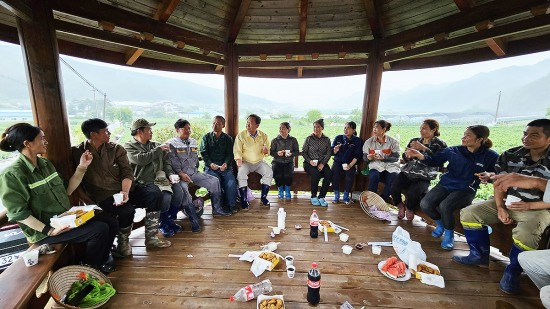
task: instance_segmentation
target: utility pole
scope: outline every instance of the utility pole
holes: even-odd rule
[[[498,112],[500,103],[501,95],[501,91],[499,91],[499,94],[497,104],[495,115],[495,118],[494,123],[497,124]]]
[[[106,96],[107,96],[105,92],[104,94],[103,109],[103,117],[102,117],[104,121],[106,118]]]

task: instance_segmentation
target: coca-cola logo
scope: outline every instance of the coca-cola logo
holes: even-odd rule
[[[320,280],[318,281],[311,281],[309,278],[307,281],[308,286],[312,288],[320,288]]]
[[[318,226],[319,222],[317,221],[310,221],[310,225],[313,226]]]

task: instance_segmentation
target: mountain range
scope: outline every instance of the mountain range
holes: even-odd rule
[[[385,91],[382,86],[380,101],[380,113],[479,112],[495,112],[500,90],[501,92],[499,115],[509,116],[545,114],[550,102],[548,91],[550,83],[550,59],[531,65],[505,67],[494,71],[481,73],[460,81],[435,85],[421,85],[408,91]],[[97,65],[90,62],[82,62],[64,57],[67,62],[98,88],[106,92],[110,101],[115,105],[119,102],[172,102],[184,108],[200,111],[207,109],[221,112],[223,108],[223,90],[198,84],[181,79],[150,74],[142,70],[138,72],[118,69],[114,66]],[[29,98],[21,52],[18,46],[9,44],[0,44],[0,109],[28,108]],[[306,112],[297,106],[264,98],[240,93],[239,98],[240,110],[263,112]],[[72,72],[63,67],[63,79],[66,102],[91,97],[90,88]],[[344,94],[339,102],[347,102],[348,110],[361,107],[363,99],[363,88],[356,92]],[[320,108],[324,112],[341,111],[342,107],[341,103],[330,106],[324,106]]]

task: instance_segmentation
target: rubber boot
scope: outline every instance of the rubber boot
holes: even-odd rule
[[[190,221],[192,232],[196,233],[201,231],[200,223],[199,222],[199,218],[197,214],[193,203],[189,204],[191,205],[184,205],[184,209],[188,216],[189,221]]]
[[[490,240],[487,227],[484,227],[480,229],[474,229],[464,228],[464,231],[470,251],[469,256],[453,256],[453,261],[460,264],[469,265],[475,265],[483,267],[489,267],[490,245]]]
[[[175,235],[175,233],[170,227],[169,223],[170,219],[170,215],[169,211],[165,211],[167,212],[162,212],[160,215],[160,222],[159,229],[163,236],[167,238],[171,237]]]
[[[345,191],[343,195],[343,199],[342,197],[344,203],[347,205],[351,203],[350,196],[349,197],[349,192]]]
[[[248,210],[250,205],[247,199],[247,189],[249,189],[245,186],[246,187],[240,187],[239,189],[239,193],[241,201],[241,208],[245,210]]]
[[[117,236],[117,245],[116,249],[114,253],[116,257],[127,257],[132,255],[132,249],[129,242],[129,237],[131,233],[133,227],[133,223],[128,227],[124,228],[120,228],[118,233]]]
[[[443,239],[441,243],[441,248],[443,248],[445,250],[452,250],[454,246],[454,230],[450,229],[445,229],[444,231],[444,235]]]
[[[334,196],[333,203],[339,203],[340,197],[340,192],[338,190],[334,190]]]
[[[269,192],[270,186],[265,184],[262,184],[261,195],[261,201],[264,206],[270,206],[270,203],[268,199],[267,200],[267,196]]]
[[[221,203],[221,191],[220,193],[214,194],[213,193],[211,197],[212,211],[213,216],[230,216],[233,214],[230,212],[228,212],[222,208]]]
[[[443,235],[444,229],[441,220],[435,220],[436,226],[436,227],[432,232],[432,236],[438,238],[439,238]]]
[[[159,230],[160,221],[159,216],[160,218],[160,212],[157,211],[153,212],[147,212],[145,218],[145,247],[152,247],[163,248],[171,246],[171,241],[159,239],[157,235]]]
[[[282,199],[284,198],[284,194],[285,186],[279,186],[278,189],[278,198]]]
[[[506,267],[502,278],[500,282],[500,288],[504,293],[511,294],[519,294],[520,276],[523,270],[518,260],[518,254],[525,250],[523,250],[514,243],[509,254],[510,264]]]
[[[285,199],[291,199],[291,195],[290,186],[286,186],[285,184]]]

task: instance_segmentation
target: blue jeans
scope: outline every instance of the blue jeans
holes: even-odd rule
[[[231,210],[235,209],[236,202],[237,186],[237,182],[233,172],[232,168],[229,168],[224,171],[217,170],[213,170],[205,166],[205,173],[209,175],[217,177],[219,179],[222,191],[223,201],[223,205],[228,205]]]
[[[381,195],[382,198],[386,199],[390,196],[390,192],[393,182],[397,175],[397,173],[392,173],[385,171],[380,172],[372,168],[369,172],[369,180],[368,191],[378,193],[378,185],[380,181],[381,176],[385,176],[384,187],[383,191]]]

